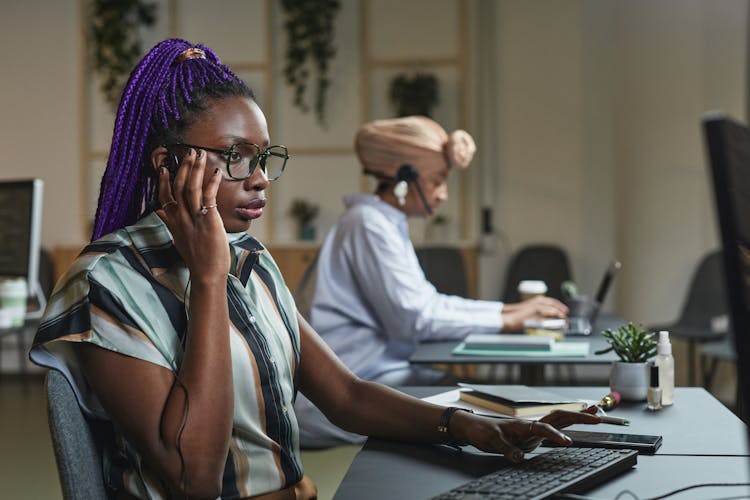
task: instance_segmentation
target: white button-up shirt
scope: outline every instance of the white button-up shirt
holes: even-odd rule
[[[327,235],[318,254],[316,268],[300,285],[296,294],[299,308],[308,318],[313,327],[346,365],[362,379],[392,381],[387,374],[410,369],[408,359],[417,343],[422,341],[460,339],[471,333],[497,333],[502,329],[501,302],[468,299],[439,293],[425,277],[408,234],[407,218],[404,213],[371,194],[356,194],[345,197],[346,211]],[[300,426],[304,429],[310,423],[309,406],[306,401],[298,405]],[[312,299],[305,304],[305,297]]]

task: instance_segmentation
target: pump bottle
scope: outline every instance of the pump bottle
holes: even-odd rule
[[[674,360],[668,331],[660,331],[657,346],[657,354],[655,363],[659,368],[659,386],[661,390],[662,396],[661,402],[662,406],[668,406],[673,404],[674,384]]]

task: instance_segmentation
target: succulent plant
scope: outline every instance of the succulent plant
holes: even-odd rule
[[[615,330],[608,329],[603,331],[602,334],[609,344],[609,347],[595,352],[597,355],[606,353],[614,350],[622,361],[632,363],[642,363],[646,362],[656,354],[657,346],[654,333],[646,330],[641,326],[637,326],[632,323],[628,323],[627,325],[623,325]]]

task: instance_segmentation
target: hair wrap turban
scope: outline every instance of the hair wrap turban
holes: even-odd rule
[[[405,164],[411,164],[416,160],[425,160],[414,166],[422,176],[430,176],[454,167],[464,169],[468,166],[476,150],[475,144],[471,136],[463,130],[456,130],[449,135],[439,124],[429,118],[418,116],[410,116],[402,118],[377,120],[366,123],[360,127],[355,138],[355,151],[366,173],[382,178],[394,178],[400,167]]]

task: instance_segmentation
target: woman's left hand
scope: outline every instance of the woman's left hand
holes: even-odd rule
[[[552,441],[559,445],[566,446],[571,444],[572,440],[559,430],[573,424],[596,424],[601,422],[601,418],[595,415],[597,407],[591,407],[583,411],[577,412],[558,410],[552,412],[539,420],[534,421],[515,419],[499,419],[484,417],[461,411],[455,412],[450,422],[451,435],[457,439],[472,445],[483,451],[501,453],[509,460],[513,462],[519,462],[523,460],[524,454],[533,450],[545,439]]]

